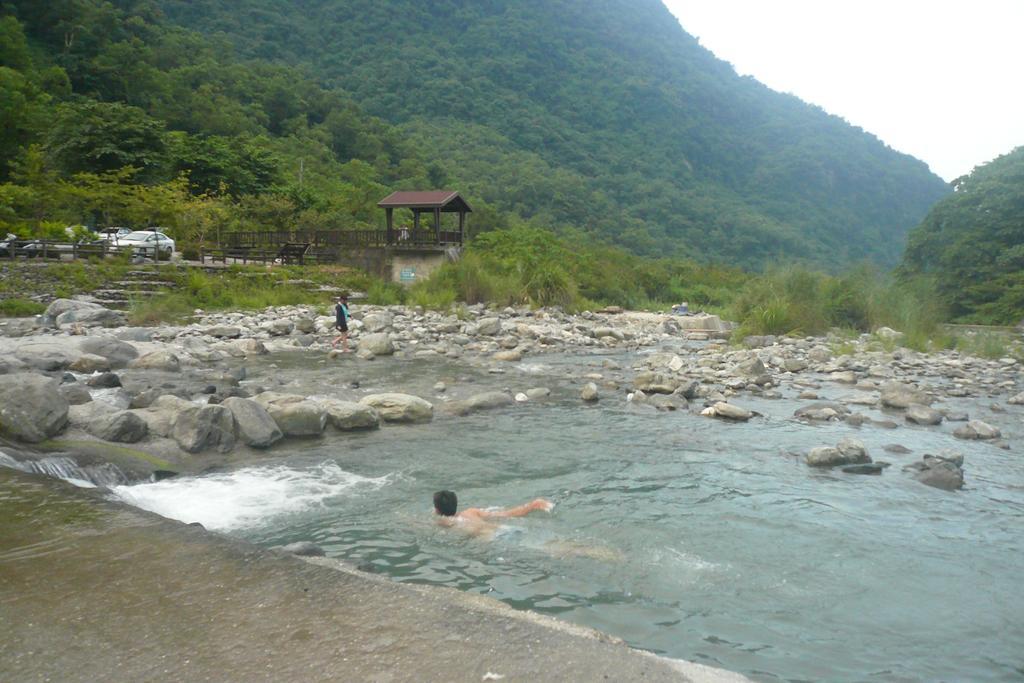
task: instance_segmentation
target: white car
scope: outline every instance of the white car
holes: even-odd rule
[[[118,239],[117,246],[126,249],[130,248],[135,253],[150,257],[157,253],[162,257],[169,257],[175,252],[175,242],[161,232],[152,230],[142,230],[132,232]]]
[[[132,233],[131,229],[123,227],[110,227],[98,230],[99,239],[100,239],[114,245],[118,244],[122,238]]]

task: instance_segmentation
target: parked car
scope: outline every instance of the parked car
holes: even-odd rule
[[[36,239],[24,240],[19,240],[13,236],[9,236],[4,240],[0,242],[0,257],[12,257],[12,251],[14,256],[21,256],[29,258],[43,257],[44,255],[48,258],[61,258],[62,251],[66,251],[66,248],[52,244],[44,245],[42,241]]]
[[[104,228],[98,231],[99,240],[100,239],[114,245],[117,245],[121,239],[132,233],[131,228],[121,227],[110,227],[108,228]]]
[[[161,232],[153,230],[142,230],[132,232],[118,239],[117,246],[124,249],[131,249],[134,254],[151,257],[157,254],[161,257],[169,257],[175,252],[175,242]]]

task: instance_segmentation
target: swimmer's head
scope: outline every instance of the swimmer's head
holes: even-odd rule
[[[443,516],[453,516],[456,514],[458,501],[455,492],[447,490],[443,490],[435,493],[433,497],[434,508],[436,513]]]

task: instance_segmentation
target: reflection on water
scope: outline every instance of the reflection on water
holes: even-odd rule
[[[1013,680],[1024,676],[1024,594],[1017,578],[1024,563],[1024,459],[986,444],[953,440],[951,424],[934,430],[903,425],[897,430],[797,423],[790,420],[796,401],[743,398],[737,402],[766,415],[747,424],[728,424],[689,413],[659,413],[627,406],[620,396],[608,395],[597,408],[581,408],[557,358],[498,379],[516,390],[547,383],[556,399],[463,418],[289,445],[273,450],[266,466],[116,489],[121,498],[183,521],[197,521],[266,546],[308,539],[335,556],[401,581],[442,585],[492,595],[514,606],[555,615],[620,636],[635,646],[752,674],[762,680]],[[431,516],[431,493],[442,488],[457,490],[462,506],[512,505],[543,495],[557,502],[554,512],[507,521],[508,532],[487,543],[436,527]],[[849,435],[862,439],[875,459],[894,463],[880,476],[868,477],[809,469],[792,455]],[[483,392],[483,373],[441,364],[378,366],[358,371],[365,391],[400,374],[418,394],[428,395],[435,380],[471,380]],[[899,470],[902,466],[948,447],[964,452],[967,488],[955,494],[924,487]],[[290,388],[323,387],[323,370],[306,374],[296,365],[288,367]],[[1019,408],[997,420],[1011,444],[1024,443]],[[913,452],[905,455],[885,453],[883,445],[899,442]],[[975,413],[985,410],[980,403],[959,405]]]

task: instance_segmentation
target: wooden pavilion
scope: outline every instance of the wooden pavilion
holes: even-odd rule
[[[391,245],[426,245],[463,244],[467,213],[473,211],[457,191],[441,191],[397,191],[380,201],[377,205],[386,211],[386,244]],[[394,209],[410,209],[413,214],[413,225],[411,230],[404,228],[396,229],[394,225]],[[458,213],[458,231],[441,231],[441,217],[442,213]],[[433,230],[422,230],[420,216],[425,213],[434,215]]]

